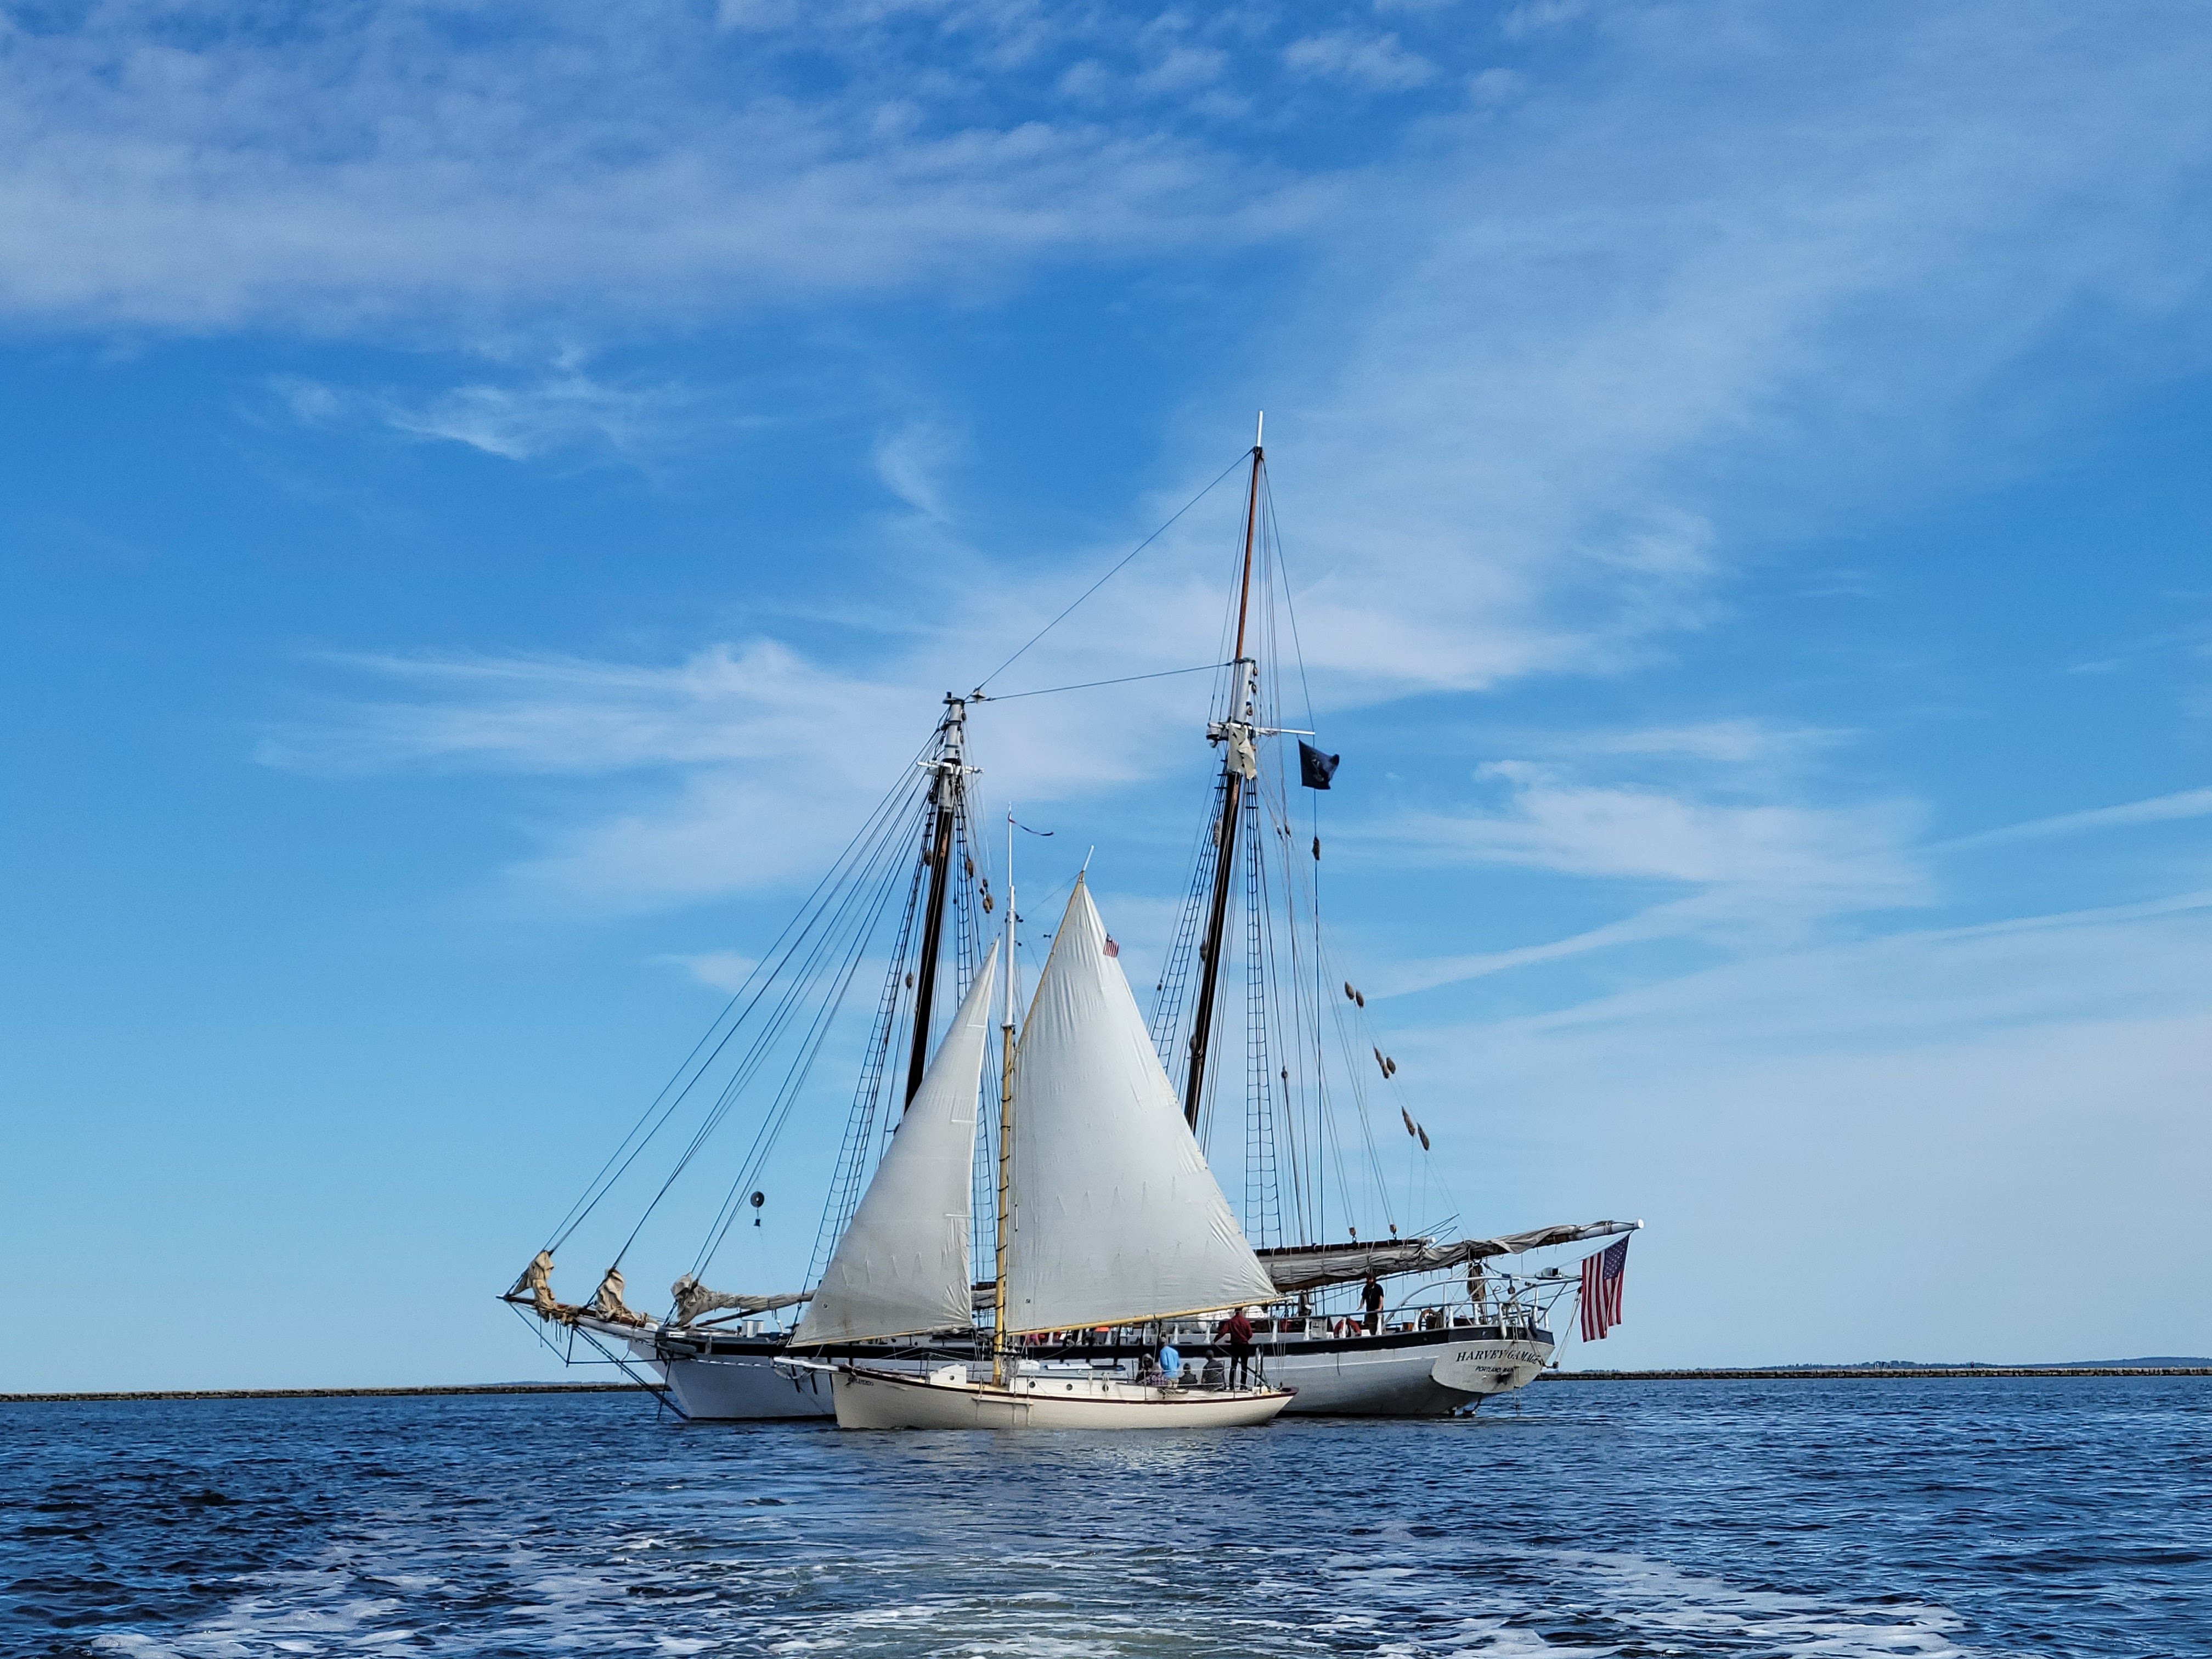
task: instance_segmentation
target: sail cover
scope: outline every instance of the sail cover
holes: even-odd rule
[[[965,1328],[971,1324],[969,1249],[972,1167],[979,1087],[988,1034],[996,946],[987,956],[835,1251],[792,1341],[799,1346]]]
[[[1447,1241],[1418,1238],[1339,1244],[1285,1247],[1260,1253],[1277,1291],[1291,1292],[1362,1280],[1368,1276],[1444,1270],[1464,1262],[1636,1231],[1641,1222],[1599,1221],[1589,1224],[1564,1224],[1488,1239]]]
[[[1008,1240],[1006,1330],[1025,1332],[1127,1322],[1271,1300],[1274,1288],[1243,1235],[1183,1117],[1085,882],[1079,878],[1036,991],[1017,1053],[1012,1137],[1012,1224]]]

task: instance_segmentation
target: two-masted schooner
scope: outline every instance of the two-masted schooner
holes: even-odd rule
[[[1551,1311],[1579,1282],[1574,1267],[1529,1265],[1528,1254],[1638,1227],[1610,1220],[1470,1237],[1432,1176],[1428,1129],[1395,1094],[1397,1066],[1366,1020],[1366,996],[1331,960],[1321,918],[1319,800],[1337,764],[1278,718],[1277,612],[1289,606],[1260,443],[1251,447],[1236,581],[1206,736],[1219,752],[1182,908],[1143,1016],[1081,874],[1023,1014],[1010,848],[994,892],[968,764],[970,718],[995,701],[984,689],[948,697],[931,738],[507,1294],[568,1359],[622,1364],[688,1418],[836,1417],[855,1427],[1261,1423],[1277,1413],[1442,1415],[1533,1381],[1557,1351]],[[796,1289],[727,1294],[703,1284],[733,1226],[760,1217],[767,1171],[825,1050],[856,1052],[857,1079],[806,1281]],[[642,1177],[649,1219],[735,1116],[753,1128],[662,1317],[630,1308],[621,1269],[647,1225],[632,1225],[589,1303],[566,1305],[552,1291],[553,1255]],[[1225,1138],[1243,1107],[1243,1202],[1231,1208],[1203,1150]],[[884,975],[864,1035],[848,994],[871,961]],[[1410,1172],[1403,1197],[1393,1191],[1383,1151],[1401,1123]],[[1257,1360],[1258,1385],[1231,1387],[1233,1346]],[[675,1166],[656,1180],[647,1152],[673,1146]],[[1156,1367],[1170,1346],[1192,1362],[1172,1378]],[[1442,1212],[1401,1218],[1400,1207],[1425,1201]],[[1249,1335],[1218,1328],[1239,1308]]]

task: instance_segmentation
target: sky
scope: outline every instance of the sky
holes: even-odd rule
[[[531,1330],[495,1302],[936,716],[1239,456],[1264,408],[1271,483],[1321,742],[1345,760],[1324,806],[1335,933],[1469,1231],[1638,1217],[1623,1326],[1570,1365],[2067,1359],[2212,1352],[2203,1273],[2212,1020],[2212,21],[2199,6],[1423,0],[1195,9],[994,0],[231,6],[116,1],[0,11],[0,1238],[13,1271],[0,1389],[377,1385],[556,1376]],[[1056,832],[1024,850],[1025,880],[1065,883],[1082,854],[1138,977],[1158,956],[1210,769],[1201,676],[984,708],[975,729],[984,799]],[[1008,672],[1025,689],[1215,661],[1238,503],[1217,489]],[[752,1289],[804,1264],[843,1108],[830,1092],[797,1129],[759,1227],[717,1260],[715,1280]],[[599,1263],[564,1258],[563,1291],[586,1294]]]

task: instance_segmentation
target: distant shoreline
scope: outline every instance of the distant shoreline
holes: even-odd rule
[[[2111,1366],[1974,1366],[1935,1367],[1869,1366],[1545,1371],[1538,1380],[1554,1382],[1668,1381],[1927,1380],[1950,1378],[2124,1377],[2212,1377],[2212,1366],[2136,1367]],[[627,1382],[547,1382],[405,1387],[0,1393],[0,1404],[182,1401],[410,1397],[647,1392],[642,1384]]]
[[[0,1403],[350,1398],[492,1395],[572,1393],[647,1392],[643,1385],[628,1382],[549,1382],[398,1387],[270,1389],[12,1393],[0,1394]]]

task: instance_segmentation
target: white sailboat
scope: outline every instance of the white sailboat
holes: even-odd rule
[[[1000,1245],[988,1375],[956,1363],[919,1372],[843,1359],[830,1368],[837,1423],[848,1429],[1079,1427],[1122,1430],[1253,1425],[1272,1419],[1292,1397],[1283,1388],[1194,1388],[1097,1370],[1040,1372],[1008,1363],[1016,1338],[1076,1327],[1125,1326],[1230,1310],[1271,1297],[1273,1286],[1243,1236],[1178,1108],[1085,879],[1079,875],[1021,1031],[1002,1099]],[[933,1096],[976,1096],[983,1052],[983,1018],[995,947],[908,1114],[926,1108],[925,1130],[940,1130],[924,1157],[902,1158],[902,1124],[824,1279],[828,1319],[811,1309],[793,1343],[909,1335],[968,1287],[965,1274],[914,1278],[911,1300],[878,1293],[872,1268],[839,1268],[866,1218],[857,1253],[901,1261],[908,1235],[966,1241],[968,1173]],[[951,1269],[952,1253],[932,1257]]]

